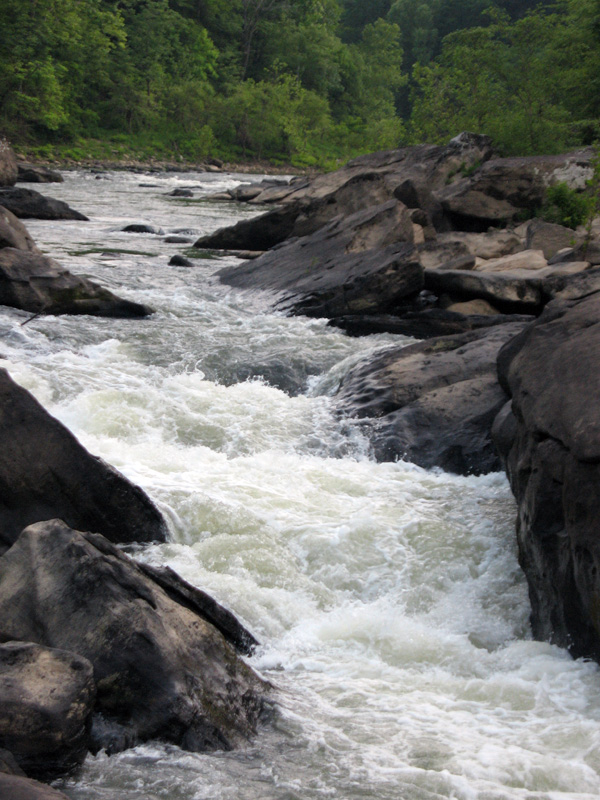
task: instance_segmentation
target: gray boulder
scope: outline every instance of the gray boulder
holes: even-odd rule
[[[9,210],[18,218],[35,218],[45,220],[77,220],[88,221],[87,217],[69,206],[65,202],[44,196],[33,190],[20,188],[0,188],[0,204]]]
[[[34,251],[19,250],[13,247],[0,248],[0,304],[39,314],[84,314],[97,316],[135,318],[148,316],[152,311],[146,306],[118,297],[89,279],[76,276],[64,269],[54,260]]]
[[[92,663],[97,691],[91,748],[114,752],[150,739],[161,739],[193,751],[228,749],[247,742],[255,731],[264,702],[266,685],[239,657],[220,632],[200,615],[191,602],[172,597],[143,569],[101,535],[74,531],[57,519],[27,527],[0,561],[0,626],[4,636],[25,639],[77,653]]]
[[[518,505],[517,532],[520,562],[527,578],[532,608],[532,629],[535,637],[568,648],[575,657],[588,657],[600,662],[600,621],[598,601],[600,594],[600,543],[597,535],[600,522],[600,419],[597,402],[600,390],[600,291],[577,299],[552,301],[537,320],[500,351],[497,369],[502,383],[512,400],[494,424],[494,438],[508,474]]]
[[[51,780],[71,772],[82,763],[88,751],[89,735],[96,692],[91,662],[71,652],[50,648],[27,642],[9,641],[0,645],[0,746],[10,750],[22,770],[30,777],[46,780]],[[2,622],[0,622],[0,634],[4,635]],[[34,613],[39,614],[39,608],[31,608]]]
[[[91,455],[63,425],[45,411],[29,392],[14,383],[5,369],[0,372],[0,553],[13,543],[23,528],[30,523],[58,516],[74,527],[98,531],[114,542],[163,541],[167,540],[167,528],[159,512],[142,490],[100,459]]]
[[[546,222],[541,219],[534,219],[527,226],[526,244],[526,249],[541,249],[546,259],[550,259],[556,255],[558,251],[572,247],[581,242],[582,236],[572,229],[559,225]]]
[[[496,379],[496,359],[499,348],[523,329],[523,322],[519,321],[456,335],[444,336],[407,346],[390,348],[358,365],[343,379],[336,400],[337,409],[343,414],[371,421],[364,427],[371,440],[376,458],[382,461],[405,459],[426,468],[437,467],[459,474],[481,474],[500,469],[500,461],[491,440],[491,424],[508,398]]]
[[[6,139],[0,137],[0,186],[13,186],[17,179],[18,171],[16,156]]]
[[[0,249],[7,247],[23,250],[35,253],[40,253],[38,249],[29,233],[23,224],[19,221],[17,217],[5,208],[0,205]]]
[[[347,217],[338,218],[310,236],[290,240],[256,259],[239,266],[225,268],[217,274],[223,283],[241,288],[264,289],[276,292],[275,306],[291,313],[319,317],[333,317],[348,314],[386,312],[401,299],[422,289],[422,269],[412,244],[413,228],[408,209],[393,199],[382,205],[361,211]]]

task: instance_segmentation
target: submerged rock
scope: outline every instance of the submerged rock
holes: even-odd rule
[[[30,393],[13,382],[6,370],[0,370],[0,552],[14,542],[23,528],[33,522],[59,516],[73,527],[98,531],[114,542],[164,541],[168,538],[166,524],[157,509],[143,492],[112,467],[89,453],[61,423],[46,412]]]
[[[376,458],[382,461],[407,460],[426,468],[437,467],[460,474],[481,474],[500,469],[500,461],[492,443],[491,434],[492,422],[508,398],[496,379],[496,358],[499,348],[523,329],[523,321],[505,324],[452,336],[444,336],[408,346],[390,348],[362,363],[350,371],[342,381],[336,400],[337,409],[345,415],[374,420],[364,428],[371,440]]]
[[[189,600],[173,599],[145,570],[100,535],[73,531],[58,519],[26,527],[10,550],[0,560],[0,616],[4,636],[25,639],[72,652],[92,662],[97,691],[91,747],[114,752],[150,739],[161,739],[193,751],[229,749],[245,742],[255,731],[264,701],[266,685],[239,657],[220,632],[197,612]]]
[[[45,220],[89,220],[86,216],[75,210],[62,201],[46,197],[31,189],[17,188],[0,188],[0,204],[9,210],[19,218],[35,218]]]
[[[532,607],[532,629],[535,637],[568,648],[575,657],[588,657],[600,662],[600,541],[597,534],[600,520],[600,420],[597,401],[600,391],[600,291],[577,298],[554,301],[548,305],[541,317],[501,350],[498,360],[499,376],[512,401],[495,423],[494,434],[518,504],[517,532],[520,562],[527,578]]]
[[[91,716],[96,694],[92,664],[86,659],[74,653],[20,641],[10,641],[0,645],[0,746],[9,749],[20,767],[28,776],[39,779],[51,780],[71,772],[82,763],[88,751]],[[6,638],[3,619],[0,623],[0,638]],[[42,612],[38,606],[30,609],[37,617]]]
[[[38,252],[21,250],[11,247],[0,248],[0,304],[39,314],[84,314],[98,316],[131,318],[148,316],[152,311],[148,307],[119,297],[90,280],[74,275],[54,261]]]

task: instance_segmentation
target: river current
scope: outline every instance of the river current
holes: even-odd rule
[[[517,563],[514,529],[515,505],[504,474],[462,478],[404,463],[376,464],[360,427],[334,416],[331,397],[345,372],[362,357],[404,340],[390,335],[351,339],[321,321],[270,314],[266,297],[232,291],[213,278],[220,267],[238,262],[232,257],[196,259],[193,268],[168,266],[170,256],[186,248],[156,235],[123,233],[124,224],[143,221],[195,238],[258,211],[254,207],[202,201],[203,196],[249,180],[242,175],[165,173],[155,174],[71,172],[64,182],[41,188],[91,217],[89,222],[25,222],[39,246],[73,272],[94,277],[120,295],[152,306],[157,312],[145,321],[78,317],[35,317],[0,306],[0,362],[86,445],[144,488],[165,515],[173,536],[168,544],[128,549],[140,560],[170,566],[235,612],[262,644],[249,663],[275,686],[276,713],[242,751],[196,755],[156,741],[113,756],[88,757],[78,777],[55,784],[73,800],[463,800],[590,800],[600,795],[600,673],[596,664],[572,660],[564,650],[530,639],[528,591]],[[193,188],[193,201],[166,196],[177,187]]]

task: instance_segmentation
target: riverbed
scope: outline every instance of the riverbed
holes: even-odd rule
[[[0,306],[0,363],[95,454],[104,458],[145,489],[164,514],[173,537],[168,544],[127,548],[137,559],[171,567],[232,610],[262,643],[248,662],[273,684],[277,708],[246,748],[231,753],[193,754],[156,741],[114,756],[89,756],[80,774],[56,785],[74,800],[409,800],[548,800],[597,798],[600,793],[600,674],[596,664],[572,660],[564,650],[530,639],[527,587],[518,565],[514,529],[515,505],[504,474],[463,478],[401,462],[378,464],[371,458],[364,428],[335,414],[332,397],[343,375],[360,360],[405,338],[388,335],[352,339],[320,320],[271,314],[267,295],[236,292],[218,283],[216,270],[239,262],[232,256],[195,258],[193,267],[169,267],[169,257],[191,246],[164,242],[165,235],[124,233],[125,224],[143,221],[190,240],[260,211],[255,206],[205,201],[206,195],[263,177],[221,174],[74,171],[42,192],[64,200],[90,217],[90,222],[25,221],[38,246],[73,272],[95,278],[121,296],[150,305],[157,312],[144,321],[72,317],[37,317]],[[174,188],[192,188],[193,200],[167,196]]]

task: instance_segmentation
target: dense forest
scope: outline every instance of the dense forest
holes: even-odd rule
[[[2,0],[0,7],[0,130],[22,149],[37,155],[61,153],[77,158],[99,150],[117,157],[134,151],[197,161],[212,155],[231,161],[265,159],[303,166],[329,167],[356,154],[420,141],[443,142],[463,129],[490,134],[504,154],[551,152],[597,140],[600,128],[600,0],[564,0],[543,4],[519,0],[447,0],[111,0]]]

